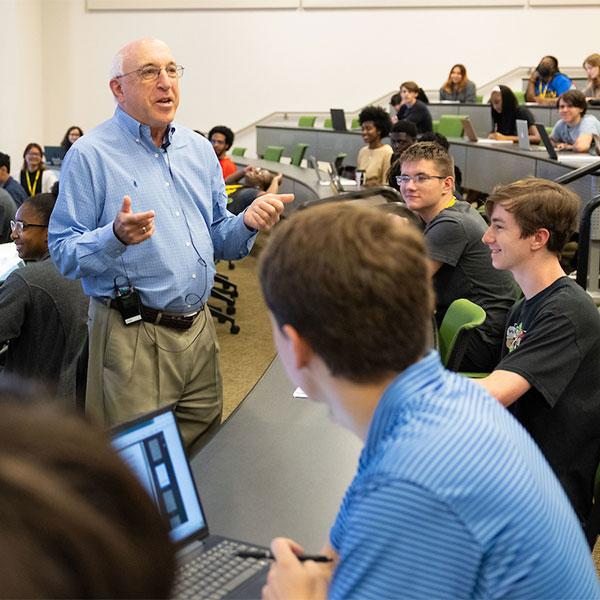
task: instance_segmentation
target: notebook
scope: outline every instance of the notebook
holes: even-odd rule
[[[529,139],[529,125],[527,121],[522,119],[517,119],[516,124],[518,139],[518,144],[520,149],[526,151],[540,151],[547,152],[546,148],[543,146],[532,146]]]
[[[343,109],[337,109],[331,108],[330,113],[332,122],[332,126],[335,131],[347,131],[345,113]]]
[[[461,120],[465,137],[470,141],[475,143],[488,144],[493,145],[497,144],[509,146],[512,145],[512,141],[503,140],[499,140],[484,138],[478,138],[475,131],[473,126],[469,118],[466,117]]]
[[[60,166],[65,155],[65,150],[60,146],[45,146],[44,150],[45,160],[46,164],[56,166]]]
[[[235,556],[237,550],[266,550],[256,546],[210,534],[207,521],[187,458],[172,408],[168,406],[119,426],[113,430],[112,443],[122,458],[135,473],[163,515],[169,520],[171,538],[176,545],[178,569],[173,597],[208,598],[260,598],[269,567],[268,560],[242,559]],[[201,578],[193,571],[208,570]],[[225,575],[218,574],[218,570],[225,570]]]

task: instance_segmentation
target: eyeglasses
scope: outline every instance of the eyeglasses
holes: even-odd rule
[[[28,223],[21,221],[15,221],[11,220],[10,225],[11,231],[15,232],[19,235],[22,234],[23,230],[32,227],[36,227],[47,228],[49,225],[35,224]]]
[[[408,184],[411,180],[417,185],[423,185],[433,179],[437,179],[442,180],[446,178],[446,176],[442,176],[423,174],[418,174],[414,176],[404,175],[396,176],[396,182],[398,186],[404,185]]]
[[[164,69],[168,76],[173,79],[177,78],[178,79],[183,76],[184,66],[172,64],[165,67],[161,67],[154,65],[148,65],[121,75],[115,76],[115,80],[132,74],[136,74],[144,81],[154,81],[160,76],[160,72]]]

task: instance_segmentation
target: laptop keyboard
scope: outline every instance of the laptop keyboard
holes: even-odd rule
[[[240,551],[258,551],[262,549],[228,540],[223,540],[213,547],[197,556],[179,567],[176,574],[176,583],[173,597],[184,599],[190,598],[210,600],[218,600],[239,586],[268,564],[268,560],[245,559],[239,558],[235,554]]]

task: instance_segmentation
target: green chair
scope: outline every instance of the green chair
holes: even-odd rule
[[[433,120],[432,123],[432,128],[434,133],[438,133],[439,125],[439,120]]]
[[[296,166],[300,167],[306,151],[309,145],[304,143],[298,143],[292,155],[290,164]]]
[[[476,95],[476,103],[480,104],[483,103],[483,95]]]
[[[276,162],[280,162],[282,156],[285,148],[281,146],[267,146],[262,158],[265,160]]]
[[[333,127],[332,120],[331,118],[327,118],[324,120],[323,127],[325,128],[332,129]]]
[[[242,157],[245,155],[246,149],[245,147],[233,147],[231,153],[233,156],[237,156]]]
[[[439,350],[442,362],[447,369],[457,371],[462,361],[470,339],[470,332],[484,323],[486,319],[486,313],[484,309],[467,299],[461,298],[451,303],[445,314],[438,332]]]
[[[361,129],[361,125],[359,120],[358,117],[356,117],[352,119],[351,125],[351,129],[354,130]]]
[[[313,128],[315,125],[316,120],[316,116],[300,116],[298,122],[298,127]]]
[[[545,128],[549,136],[552,134],[553,128],[552,126],[545,126]]]
[[[516,98],[517,98],[518,104],[525,104],[525,95],[524,91],[520,90],[512,90]]]
[[[463,127],[462,120],[468,115],[440,115],[437,133],[441,134],[448,138],[460,138],[463,134]]]

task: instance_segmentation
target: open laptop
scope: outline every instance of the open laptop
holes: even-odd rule
[[[56,166],[60,166],[65,155],[65,150],[60,146],[45,146],[44,149],[45,160],[46,164]]]
[[[540,151],[545,152],[547,151],[545,146],[541,146],[533,145],[532,147],[529,137],[529,125],[527,121],[523,119],[517,119],[516,124],[518,139],[518,144],[520,149],[526,151]]]
[[[499,145],[497,144],[508,146],[512,145],[512,141],[502,140],[497,140],[485,138],[480,138],[478,137],[470,120],[469,117],[465,117],[461,120],[463,127],[463,132],[465,137],[470,141],[476,143],[495,145]]]
[[[325,185],[330,186],[331,182],[330,178],[326,178],[322,177],[321,172],[319,168],[317,159],[313,156],[308,156],[308,163],[315,171],[317,179],[319,185]]]
[[[552,143],[550,137],[543,124],[537,123],[535,125],[539,133],[543,143],[548,153],[550,159],[559,161],[571,166],[574,166],[588,164],[597,161],[600,154],[599,146],[600,140],[600,136],[595,135],[594,140],[595,141],[594,148],[595,154],[571,152],[572,151],[565,151],[557,152]]]
[[[171,538],[177,547],[178,569],[173,597],[208,598],[260,598],[262,587],[265,583],[269,565],[267,560],[243,559],[234,555],[238,551],[267,550],[252,545],[210,534],[195,482],[186,455],[172,408],[168,406],[119,426],[113,430],[112,443],[122,458],[136,474],[161,512],[169,521]],[[197,570],[204,570],[206,575],[199,576]],[[219,569],[225,573],[218,574]]]
[[[329,174],[331,182],[335,189],[340,193],[347,191],[345,188],[348,187],[356,187],[357,183],[355,179],[351,179],[340,176],[338,170],[336,166],[333,162],[329,162],[330,168]]]
[[[337,109],[331,108],[330,113],[332,122],[332,126],[335,131],[347,131],[346,119],[344,109]]]

